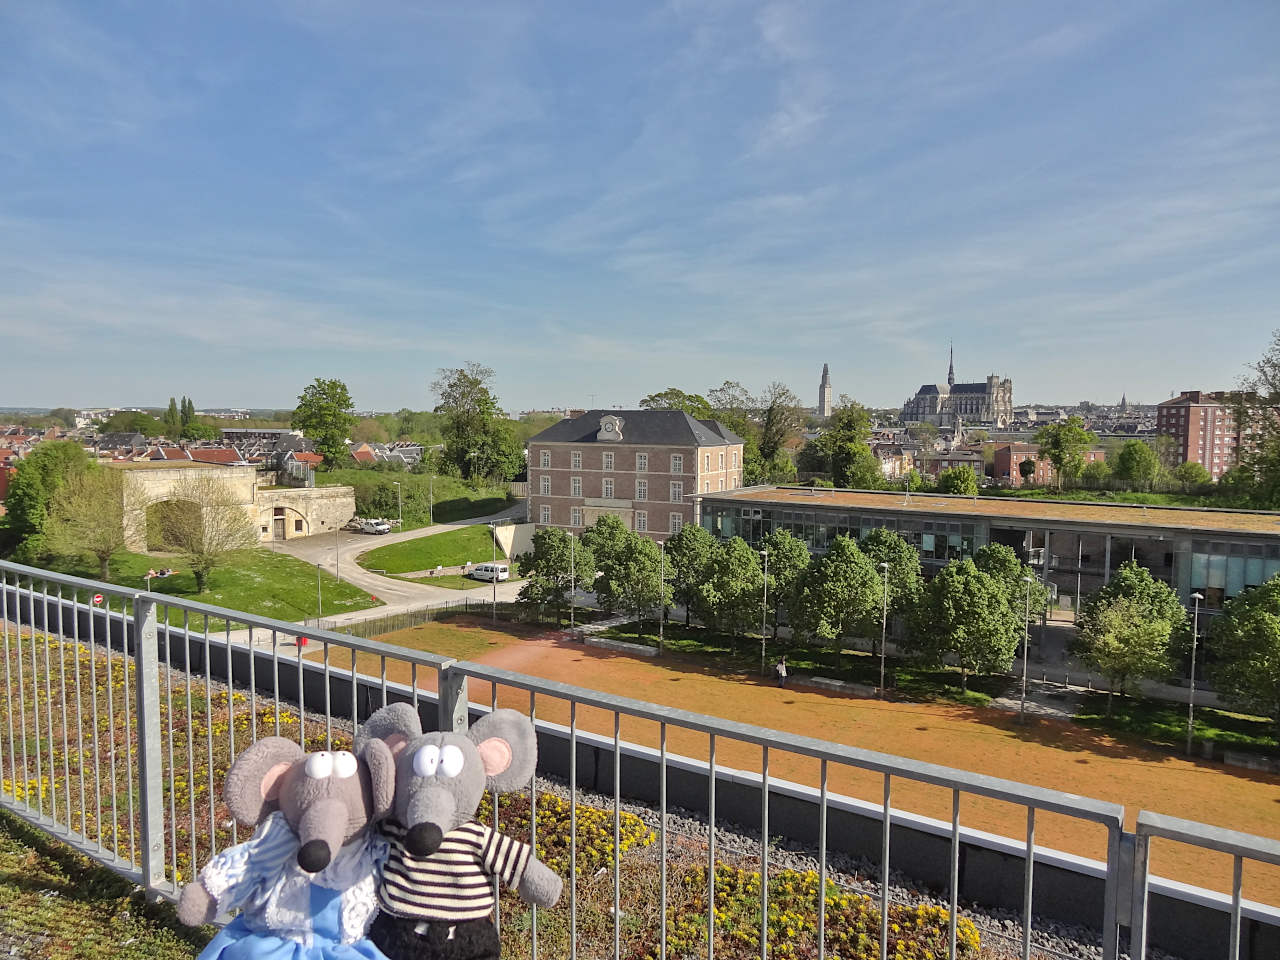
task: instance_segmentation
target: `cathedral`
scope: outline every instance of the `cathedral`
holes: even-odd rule
[[[939,426],[951,426],[961,417],[966,423],[1006,428],[1013,420],[1012,380],[991,375],[983,382],[967,383],[956,383],[952,350],[946,383],[923,384],[913,397],[904,403],[902,417],[903,423],[929,423]]]

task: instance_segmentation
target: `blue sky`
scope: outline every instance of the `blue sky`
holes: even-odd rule
[[[345,378],[361,408],[430,407],[433,371],[474,359],[496,368],[498,394],[507,408],[623,404],[670,384],[701,392],[729,377],[754,388],[781,379],[812,404],[822,363],[830,362],[835,390],[874,405],[900,404],[923,381],[945,377],[947,341],[954,337],[959,377],[1012,376],[1016,402],[1165,398],[1172,389],[1230,386],[1280,326],[1280,8],[1273,0],[1229,3],[821,2],[432,3],[422,0],[39,3],[0,4],[0,405],[155,403],[186,393],[202,405],[287,406],[314,376]]]

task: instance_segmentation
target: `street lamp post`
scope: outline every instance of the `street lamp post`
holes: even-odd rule
[[[400,530],[403,530],[402,488],[400,481],[393,481],[393,483],[397,488],[398,512],[398,526]]]
[[[767,676],[766,644],[767,626],[768,550],[764,549],[760,551],[763,559],[763,582],[762,605],[761,648],[761,676]]]
[[[317,628],[319,626],[322,615],[322,604],[321,577],[322,565],[317,563]]]
[[[666,609],[665,596],[665,541],[659,539],[658,543],[660,550],[659,608],[659,653],[664,652],[664,626]]]
[[[488,525],[490,529],[491,533],[493,551],[491,576],[492,580],[492,621],[496,624],[496,590],[498,579],[496,564],[496,523],[491,521]]]
[[[1029,611],[1030,589],[1033,578],[1025,575],[1022,579],[1025,585],[1024,640],[1019,719],[1019,723],[1025,723],[1025,709],[1029,653]]]
[[[1192,746],[1194,715],[1195,675],[1196,654],[1198,635],[1198,616],[1199,606],[1204,597],[1200,592],[1191,594],[1194,601],[1193,630],[1190,669],[1190,682],[1188,704],[1188,713],[1186,747],[1187,755],[1191,754]]]
[[[576,582],[575,555],[574,543],[576,538],[571,531],[568,534],[570,541],[570,566],[571,564],[570,576],[571,580],[569,593],[570,597],[570,632],[572,633],[575,628],[575,604]]]
[[[339,579],[339,539],[340,529],[339,527],[335,527],[335,579]]]
[[[887,616],[887,600],[889,563],[882,562],[878,565],[882,573],[883,579],[882,604],[882,633],[880,649],[880,673],[879,696],[883,698],[885,686],[886,658]]]
[[[429,511],[428,526],[433,525],[433,488],[434,476],[433,474],[429,476]]]

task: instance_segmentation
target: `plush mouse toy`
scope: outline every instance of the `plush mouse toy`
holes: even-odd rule
[[[348,751],[304,753],[296,742],[278,736],[260,739],[236,759],[227,775],[224,797],[236,821],[257,827],[250,840],[216,854],[192,883],[183,888],[178,907],[178,918],[192,926],[210,922],[216,914],[239,908],[242,912],[200,953],[200,960],[386,960],[365,934],[377,908],[378,872],[387,852],[387,842],[368,828],[371,821],[389,813],[394,796],[395,759],[382,741],[364,743],[359,758]]]
[[[364,724],[356,740],[359,747],[376,740],[384,742],[396,758],[396,788],[392,815],[381,826],[391,845],[379,890],[380,913],[370,929],[370,938],[392,960],[497,960],[501,951],[498,933],[490,918],[495,905],[493,878],[516,891],[526,902],[546,908],[557,903],[563,881],[538,859],[530,846],[499,833],[474,818],[485,789],[498,793],[513,791],[529,783],[536,765],[536,737],[532,722],[515,710],[499,709],[476,722],[465,735],[449,732],[423,733],[416,708],[404,703],[388,705],[375,713]]]

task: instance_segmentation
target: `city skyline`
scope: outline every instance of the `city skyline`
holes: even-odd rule
[[[1280,296],[1277,194],[1280,7],[1259,2],[1218,10],[1161,3],[1077,5],[1064,12],[1014,4],[923,7],[759,4],[559,5],[536,14],[519,4],[425,11],[398,3],[278,3],[207,8],[46,3],[0,9],[0,256],[0,334],[7,346],[3,405],[128,405],[181,392],[217,406],[286,407],[315,376],[344,378],[360,409],[430,408],[434,370],[476,359],[496,369],[496,393],[507,410],[555,406],[627,407],[668,385],[699,393],[729,378],[755,389],[779,379],[811,406],[822,362],[831,363],[833,389],[874,407],[900,406],[922,383],[944,380],[947,341],[955,338],[957,378],[1012,377],[1015,403],[1156,402],[1181,389],[1229,389],[1266,348]]]

